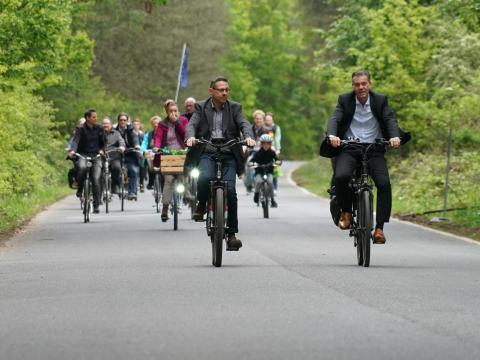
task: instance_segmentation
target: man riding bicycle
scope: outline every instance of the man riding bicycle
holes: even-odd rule
[[[388,105],[388,101],[386,96],[370,90],[371,84],[369,72],[365,69],[352,73],[352,83],[353,91],[339,96],[338,103],[328,123],[327,136],[328,142],[336,151],[327,150],[328,145],[322,144],[321,155],[329,157],[335,156],[334,163],[334,174],[333,183],[335,187],[335,191],[341,211],[340,219],[338,224],[341,229],[349,229],[352,222],[352,207],[353,195],[349,188],[351,178],[361,159],[361,151],[357,148],[340,148],[341,140],[350,139],[358,139],[360,143],[370,144],[375,143],[375,139],[383,138],[388,139],[389,145],[396,148],[403,142],[403,132],[399,129],[395,114]],[[391,185],[386,160],[384,156],[386,150],[382,147],[377,147],[369,156],[368,164],[370,174],[377,188],[377,201],[376,224],[373,239],[374,243],[384,244],[386,240],[383,230],[384,224],[388,222],[391,214],[392,200]]]
[[[122,111],[118,116],[117,119],[118,122],[115,128],[121,135],[125,142],[126,148],[130,150],[140,150],[140,144],[138,135],[133,131],[133,126],[128,124],[128,115]],[[139,155],[134,152],[130,152],[125,155],[125,163],[127,167],[128,177],[129,181],[128,188],[128,200],[136,200],[137,196],[137,181],[139,174]]]
[[[115,149],[122,153],[125,149],[125,144],[124,140],[118,131],[113,128],[112,123],[110,118],[106,117],[102,122],[102,126],[104,131],[104,143],[105,155],[109,157],[109,163],[112,181],[112,188],[111,190],[112,194],[118,194],[119,192],[121,177],[121,160],[119,152],[114,152]]]
[[[209,93],[211,97],[196,104],[194,113],[186,129],[187,147],[193,147],[187,154],[187,163],[197,164],[200,171],[198,182],[198,203],[194,215],[194,220],[202,220],[206,210],[206,205],[209,195],[209,181],[215,178],[215,165],[213,157],[214,150],[202,144],[194,146],[197,142],[197,138],[209,140],[222,138],[226,141],[239,138],[242,133],[248,146],[254,146],[256,142],[252,138],[251,126],[242,113],[242,106],[238,103],[228,100],[229,90],[229,84],[227,78],[219,77],[210,82]],[[224,165],[224,178],[227,182],[228,222],[229,233],[227,239],[227,250],[237,250],[242,246],[242,242],[235,235],[238,231],[237,202],[236,183],[235,174],[241,175],[244,171],[244,158],[241,144],[235,146],[230,150],[225,150],[223,159]]]
[[[86,121],[82,126],[77,129],[68,150],[68,157],[73,158],[77,152],[78,153],[85,157],[94,157],[100,153],[104,145],[103,138],[103,130],[101,126],[96,124],[97,118],[96,110],[91,109],[86,111],[84,116]],[[100,182],[102,166],[102,161],[98,160],[93,162],[91,177],[93,188],[93,213],[99,213],[99,208],[101,196],[101,189]],[[88,169],[86,159],[80,158],[76,160],[75,165],[77,168],[77,180],[78,182],[77,197],[81,197],[83,190],[83,183]]]

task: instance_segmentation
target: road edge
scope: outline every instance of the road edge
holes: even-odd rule
[[[392,217],[392,220],[403,224],[422,229],[431,232],[436,233],[448,237],[454,238],[468,243],[473,244],[480,246],[480,242],[472,239],[454,234],[439,230],[435,229],[422,225]],[[312,192],[305,188],[297,184],[293,179],[292,175],[295,170],[306,162],[302,161],[297,163],[299,164],[288,171],[287,177],[287,181],[292,185],[296,187],[306,194],[320,199],[328,202],[328,199]]]

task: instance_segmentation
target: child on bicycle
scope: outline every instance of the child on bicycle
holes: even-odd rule
[[[269,185],[269,194],[265,194],[271,198],[271,207],[275,209],[278,205],[274,199],[273,184],[273,175],[274,165],[280,165],[281,163],[278,158],[276,152],[272,148],[272,137],[267,134],[260,135],[260,148],[254,155],[251,160],[251,166],[253,162],[259,165],[272,165],[265,167],[257,167],[255,170],[255,185],[254,202],[258,204],[259,198],[259,194],[263,181],[263,175],[267,173],[267,181]]]

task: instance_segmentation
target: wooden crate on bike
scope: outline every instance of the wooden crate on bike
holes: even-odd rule
[[[165,175],[172,174],[182,174],[183,172],[186,155],[160,155],[160,172]]]

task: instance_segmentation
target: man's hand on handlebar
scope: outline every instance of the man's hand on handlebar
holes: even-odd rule
[[[187,139],[186,144],[187,147],[191,147],[195,145],[198,141],[195,137],[189,137],[191,138]]]
[[[71,150],[69,150],[67,154],[67,155],[70,159],[74,158],[75,154],[75,151]]]
[[[249,137],[245,139],[245,144],[249,147],[254,147],[256,145],[256,141],[253,139]]]
[[[394,137],[389,140],[389,145],[394,148],[398,148],[399,147],[401,142],[399,137]]]
[[[329,135],[328,137],[330,145],[334,148],[336,148],[340,146],[341,144],[341,139],[338,137],[333,135]]]

